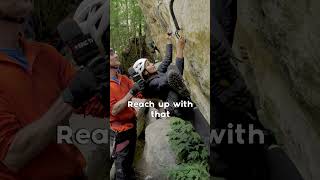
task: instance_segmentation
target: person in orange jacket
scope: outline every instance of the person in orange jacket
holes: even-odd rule
[[[41,180],[78,180],[86,178],[84,174],[85,162],[84,158],[78,149],[73,144],[59,144],[55,141],[56,137],[57,126],[68,123],[70,116],[75,108],[82,107],[86,104],[91,104],[90,108],[85,108],[90,115],[93,110],[97,114],[101,115],[105,114],[101,104],[95,96],[94,90],[99,84],[97,76],[102,74],[95,74],[94,70],[106,64],[97,64],[96,66],[76,71],[74,67],[50,45],[42,43],[28,41],[23,38],[23,25],[25,17],[29,15],[33,8],[33,4],[32,0],[11,0],[0,2],[0,110],[0,180],[20,180],[24,179]],[[68,97],[68,103],[66,103],[66,97]]]
[[[120,62],[117,53],[112,49],[110,49],[110,126],[112,131],[111,136],[114,140],[114,148],[112,154],[115,161],[116,175],[116,180],[123,180],[134,179],[134,173],[132,167],[134,157],[136,142],[136,114],[135,110],[127,105],[129,101],[141,91],[143,87],[143,83],[133,83],[133,81],[126,76],[119,73]]]

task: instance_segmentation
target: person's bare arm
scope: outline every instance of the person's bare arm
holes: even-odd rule
[[[185,42],[186,42],[184,36],[181,36],[179,40],[178,39],[177,48],[177,54],[176,58],[183,59],[184,57],[183,50],[184,52]]]
[[[129,102],[133,96],[130,92],[128,92],[125,97],[124,97],[120,100],[114,105],[111,113],[113,114],[111,115],[115,115],[114,116],[121,112],[121,111],[127,107],[128,100]]]
[[[4,164],[11,170],[15,172],[23,167],[32,159],[36,156],[51,142],[53,142],[56,136],[56,129],[57,125],[66,120],[70,118],[73,108],[69,105],[64,102],[62,97],[59,97],[46,113],[39,119],[28,125],[22,129],[17,132],[11,145],[3,161]]]

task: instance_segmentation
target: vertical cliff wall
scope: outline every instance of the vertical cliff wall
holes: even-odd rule
[[[249,59],[245,58],[243,63],[238,64],[249,86],[257,98],[257,105],[259,109],[259,113],[265,124],[275,130],[277,136],[303,175],[306,180],[312,180],[320,179],[320,155],[319,157],[320,148],[320,53],[319,49],[320,45],[320,22],[318,18],[320,14],[319,8],[320,2],[316,0],[297,0],[293,1],[287,0],[243,0],[238,2],[238,20],[235,43],[235,51],[237,56],[241,56],[241,51],[247,51]]]
[[[199,108],[209,124],[210,118],[210,100],[209,102],[210,94],[210,50],[210,0],[199,0],[195,1],[187,0],[174,0],[174,9],[175,15],[180,27],[183,29],[183,33],[187,40],[185,51],[185,64],[184,79],[191,93],[192,98]],[[139,4],[144,14],[150,32],[150,36],[155,42],[162,54],[165,53],[165,49],[166,41],[165,37],[166,29],[170,29],[175,33],[175,27],[171,17],[169,8],[170,0],[139,0]]]

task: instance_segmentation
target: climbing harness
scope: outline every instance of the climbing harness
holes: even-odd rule
[[[164,19],[160,10],[160,5],[164,4],[163,3],[162,0],[158,0],[157,7],[156,5],[155,11],[155,15],[158,17],[160,26],[162,27],[164,31],[167,31],[168,29],[168,25]]]
[[[181,29],[178,24],[177,20],[175,16],[173,7],[174,3],[174,0],[171,0],[170,3],[170,13],[174,23],[176,29],[175,34],[178,39],[180,39],[180,35],[179,32]]]

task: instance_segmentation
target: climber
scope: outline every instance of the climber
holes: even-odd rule
[[[0,99],[0,179],[5,180],[31,179],[36,180],[53,180],[57,179],[66,180],[85,179],[85,160],[80,151],[73,144],[58,144],[55,140],[57,136],[56,132],[59,125],[68,125],[70,117],[74,109],[81,107],[85,108],[86,113],[102,117],[106,114],[100,102],[96,97],[95,89],[100,86],[101,82],[98,77],[105,76],[107,70],[98,74],[96,69],[105,69],[107,61],[77,70],[73,67],[71,63],[62,56],[51,46],[47,44],[25,40],[23,32],[23,24],[25,19],[31,12],[33,8],[33,1],[11,0],[10,1],[0,1],[0,74],[1,90]],[[102,37],[97,34],[97,38]],[[67,100],[66,97],[72,97]]]
[[[164,59],[156,70],[155,66],[148,59],[142,58],[136,61],[133,66],[134,70],[138,73],[145,82],[144,86],[143,95],[144,97],[153,98],[158,98],[165,102],[169,102],[170,106],[168,110],[172,116],[177,116],[186,119],[191,118],[187,114],[187,108],[174,108],[172,103],[182,100],[190,100],[190,94],[187,89],[183,81],[182,77],[184,66],[184,58],[183,53],[185,45],[185,39],[182,35],[178,40],[176,62],[175,66],[170,66],[172,59],[172,38],[173,38],[171,33],[166,33],[167,38],[166,53],[165,59]]]
[[[117,55],[113,49],[110,49],[110,119],[111,135],[114,146],[112,154],[112,158],[115,160],[116,176],[116,180],[125,180],[134,179],[134,172],[132,167],[135,150],[136,142],[136,114],[134,108],[128,107],[128,102],[142,90],[142,85],[141,81],[135,83],[126,76],[120,74],[118,70],[120,66],[120,62]]]

